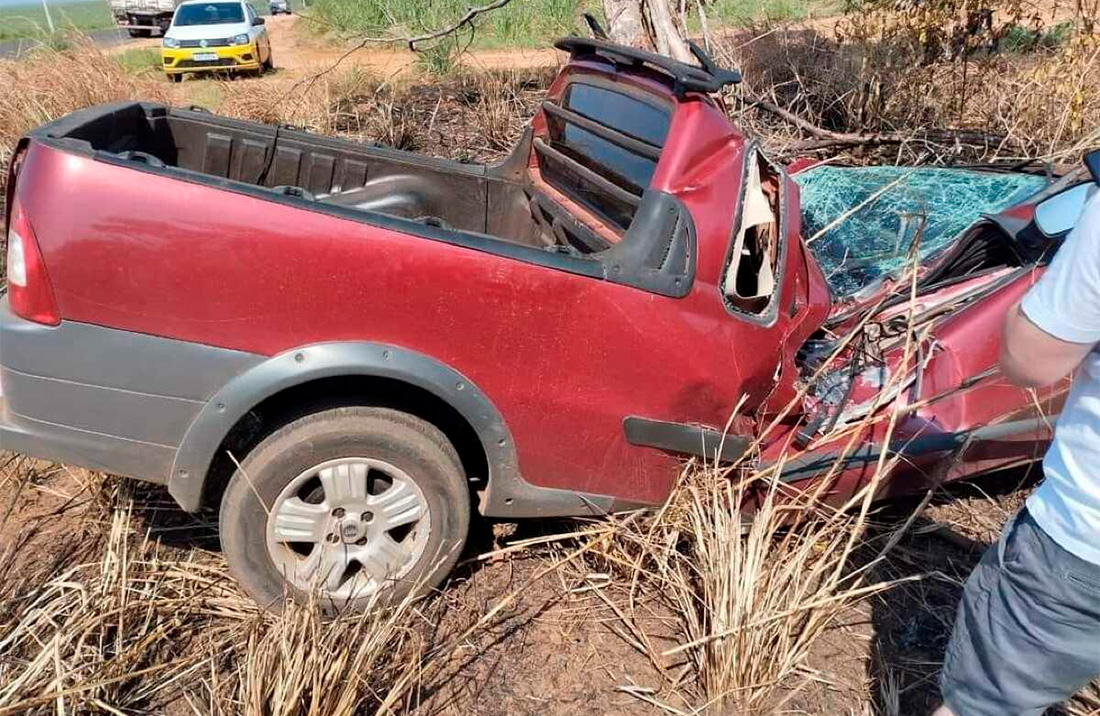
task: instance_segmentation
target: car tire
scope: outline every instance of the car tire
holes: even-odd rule
[[[151,31],[143,29],[128,28],[128,33],[131,38],[151,37]]]
[[[182,82],[183,78],[183,74],[167,74],[168,80],[172,83],[177,83]]]
[[[262,63],[261,71],[270,71],[274,69],[273,56],[270,49],[269,49],[267,58]]]
[[[273,432],[249,452],[228,483],[220,507],[221,546],[230,569],[244,590],[262,606],[278,612],[287,596],[302,603],[315,588],[328,609],[363,610],[379,600],[389,601],[436,588],[451,571],[465,544],[471,516],[469,490],[462,464],[453,446],[436,426],[408,414],[387,408],[349,407],[320,411],[298,419]],[[390,529],[390,524],[409,519],[416,502],[417,521]]]

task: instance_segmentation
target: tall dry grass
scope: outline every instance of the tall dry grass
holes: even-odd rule
[[[287,602],[279,616],[262,615],[250,629],[235,670],[236,694],[225,698],[245,716],[352,716],[356,714],[407,713],[415,703],[416,692],[427,666],[423,661],[426,643],[413,625],[411,599],[389,607],[379,604],[360,614],[341,614],[326,618],[317,598],[305,604]]]
[[[302,605],[287,603],[279,615],[263,612],[237,588],[222,559],[201,550],[166,547],[140,527],[130,482],[99,478],[87,481],[92,516],[103,520],[104,533],[67,549],[33,540],[25,548],[35,552],[7,565],[0,579],[0,715],[162,712],[168,704],[183,699],[194,713],[250,716],[383,714],[404,712],[420,683],[424,642],[414,628],[413,601],[380,606],[366,614],[326,616],[316,600]],[[18,479],[36,479],[28,473]]]
[[[118,62],[100,50],[86,37],[74,36],[73,44],[68,49],[58,50],[46,47],[18,60],[0,60],[0,163],[5,166],[17,139],[32,128],[73,111],[97,104],[129,99],[137,99],[158,102],[167,100],[165,85],[136,77],[126,72]]]
[[[401,149],[467,161],[493,161],[506,155],[515,145],[555,73],[552,69],[458,72],[442,80],[427,82],[385,81],[354,66],[290,86],[255,82],[226,85],[225,99],[218,111],[231,116],[277,124],[286,124],[329,135],[337,135]]]
[[[997,0],[981,5],[993,12],[990,25],[967,26],[965,3],[946,0],[942,3],[860,3],[839,20],[807,24],[765,25],[717,42],[720,57],[744,69],[745,85],[730,95],[735,119],[765,137],[774,151],[802,152],[814,137],[742,99],[763,98],[826,130],[845,133],[898,133],[912,137],[907,141],[870,144],[848,157],[856,161],[914,163],[1041,158],[1072,162],[1086,149],[1100,146],[1100,34],[1096,32],[1097,6],[1087,3],[1050,9],[1054,17],[1019,18],[1016,0]],[[1057,42],[1014,50],[1002,39],[1012,31],[1042,33],[1049,27],[1058,27]],[[945,130],[962,130],[989,136],[986,144],[958,144],[942,134],[931,141],[924,135]],[[826,143],[821,152],[835,154],[852,148],[840,143]]]
[[[8,609],[0,628],[0,714],[126,710],[150,705],[167,685],[192,673],[202,660],[201,650],[188,650],[199,641],[215,646],[230,637],[234,626],[256,609],[237,593],[222,567],[191,558],[177,559],[162,555],[158,544],[132,532],[132,500],[126,500],[109,516],[108,532],[94,561],[73,563],[58,571],[47,569],[29,581],[25,575],[1,596]]]
[[[843,447],[833,466],[810,482],[792,486],[782,480],[783,465],[806,455],[806,449],[789,445],[777,461],[762,467],[753,459],[761,445],[778,437],[772,432],[801,401],[801,393],[771,422],[763,425],[747,455],[732,465],[689,464],[664,506],[650,519],[624,521],[609,547],[597,553],[629,583],[626,606],[615,608],[635,643],[669,679],[668,686],[692,707],[692,713],[758,713],[779,711],[809,680],[799,677],[816,642],[861,600],[901,583],[871,580],[872,568],[886,557],[913,521],[908,519],[880,544],[870,544],[871,507],[900,458],[884,451],[852,494],[838,499],[833,490],[845,467],[844,456],[859,445],[874,425],[881,428],[880,444],[888,444],[902,413],[891,397],[912,371],[918,370],[917,346],[928,338],[928,325],[918,325],[914,312],[917,238],[901,286],[909,286],[909,310],[901,315],[909,324],[890,376],[881,387],[868,414],[854,424],[836,427],[810,445],[838,439]],[[659,601],[671,618],[674,646],[665,647],[642,626],[637,606],[642,599]],[[836,349],[807,382],[813,383],[831,366],[850,358],[846,348],[861,332],[870,315],[839,339]],[[646,698],[671,713],[679,713],[673,706]],[[684,679],[685,668],[694,678]]]
[[[668,679],[665,686],[698,713],[760,713],[779,709],[808,683],[804,675],[812,648],[839,619],[868,597],[896,586],[899,582],[869,581],[870,522],[865,508],[891,467],[887,465],[841,508],[825,504],[822,491],[799,492],[783,486],[772,470],[690,465],[667,503],[656,515],[619,529],[607,549],[598,550],[599,560],[619,574],[628,589],[616,610],[635,644]],[[667,616],[659,633],[652,633],[644,626],[655,602]],[[896,537],[879,546],[875,558],[884,557]],[[666,702],[656,704],[671,712],[676,711]]]

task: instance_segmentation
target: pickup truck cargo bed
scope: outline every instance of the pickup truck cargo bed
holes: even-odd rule
[[[515,161],[491,168],[426,157],[382,147],[314,135],[291,129],[218,117],[202,111],[175,109],[151,104],[125,103],[74,114],[52,128],[51,135],[87,142],[93,150],[157,168],[172,167],[213,179],[225,179],[338,206],[416,220],[427,224],[492,235],[505,240],[534,245],[536,239]]]

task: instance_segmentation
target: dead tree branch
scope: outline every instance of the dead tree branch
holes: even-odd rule
[[[350,56],[372,44],[405,44],[412,51],[416,51],[416,44],[444,37],[454,33],[473,22],[480,15],[497,10],[509,4],[513,0],[496,0],[485,5],[469,8],[464,15],[449,25],[420,35],[408,37],[387,36],[379,37],[360,37],[358,42],[349,48],[327,67],[312,75],[301,79],[296,82],[282,94],[274,104],[276,106],[280,104],[304,85],[305,89],[303,95],[310,90],[319,79],[335,70]],[[309,19],[316,22],[316,18]]]
[[[469,24],[478,16],[501,8],[509,4],[513,0],[495,0],[494,2],[481,6],[469,8],[463,16],[450,25],[437,30],[410,38],[402,38],[410,50],[415,50],[416,43],[429,41],[449,35]]]
[[[900,132],[849,133],[833,131],[820,127],[766,99],[748,99],[748,105],[768,112],[795,126],[816,138],[791,145],[790,151],[810,151],[843,147],[889,144],[902,144],[910,142],[927,142],[941,144],[963,144],[971,146],[1000,146],[1006,141],[1006,137],[973,130],[953,129],[935,129]]]
[[[438,39],[454,33],[471,24],[479,16],[496,10],[510,4],[513,0],[496,0],[485,5],[468,8],[465,14],[447,26],[414,36],[398,36],[394,35],[347,37],[358,41],[349,51],[354,52],[369,45],[376,44],[405,45],[411,50],[416,50],[416,44]],[[336,31],[343,29],[309,14],[303,18],[308,22],[321,25]]]

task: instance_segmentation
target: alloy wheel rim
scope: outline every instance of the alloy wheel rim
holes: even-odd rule
[[[319,590],[330,597],[349,599],[370,596],[387,584],[404,577],[422,556],[430,531],[430,513],[423,491],[408,474],[391,463],[374,458],[352,457],[326,461],[305,470],[284,487],[275,500],[267,519],[267,550],[276,568],[290,584],[302,591]]]

